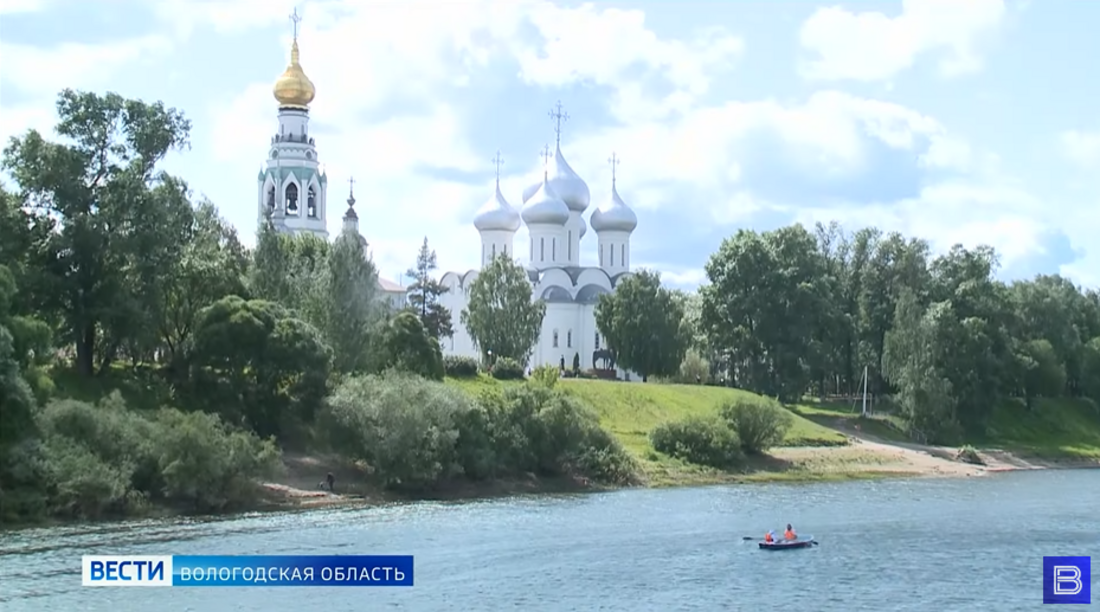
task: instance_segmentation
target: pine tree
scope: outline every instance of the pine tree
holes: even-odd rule
[[[408,300],[410,307],[420,319],[428,335],[439,340],[453,336],[453,325],[450,311],[439,302],[439,298],[448,291],[447,287],[433,277],[432,272],[438,268],[436,252],[429,248],[428,240],[426,236],[418,252],[415,268],[410,269],[406,274],[416,280],[408,289]]]

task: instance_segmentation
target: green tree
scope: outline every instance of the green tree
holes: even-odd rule
[[[327,306],[324,327],[326,339],[333,350],[335,370],[342,373],[365,372],[368,366],[375,334],[374,329],[384,316],[382,305],[379,301],[378,274],[376,267],[365,251],[363,241],[357,232],[346,231],[341,233],[332,246],[328,259],[326,302]]]
[[[684,323],[684,313],[680,303],[669,290],[661,287],[659,273],[647,270],[641,270],[618,281],[614,293],[601,294],[595,309],[595,322],[620,366],[640,374],[645,382],[649,376],[671,376],[677,373],[691,340],[691,331]]]
[[[85,376],[108,366],[118,349],[131,339],[149,335],[148,308],[143,294],[180,250],[175,217],[185,208],[185,189],[181,182],[155,170],[167,152],[187,146],[190,124],[181,113],[162,104],[128,100],[112,92],[104,96],[65,89],[58,97],[57,109],[60,120],[55,129],[66,143],[48,142],[34,129],[12,140],[4,152],[3,167],[11,173],[20,192],[20,199],[39,213],[59,219],[59,230],[52,233],[37,262],[44,277],[41,310],[55,314],[63,323],[66,339],[75,343],[77,367]]]
[[[285,434],[296,424],[310,421],[326,392],[332,352],[313,326],[295,317],[279,304],[260,300],[247,301],[236,296],[229,296],[200,311],[194,331],[189,360],[193,395],[207,411],[221,414],[228,422],[243,425],[263,436]]]
[[[415,314],[408,311],[402,311],[395,315],[385,326],[382,333],[380,370],[393,369],[414,373],[432,380],[442,380],[444,376],[443,358],[438,341],[429,335]]]
[[[546,310],[544,301],[532,301],[532,289],[524,269],[503,254],[499,254],[485,267],[471,284],[468,303],[459,317],[484,359],[490,350],[496,357],[509,357],[522,364],[527,362],[541,332],[542,321]]]
[[[438,268],[436,252],[429,249],[427,236],[425,237],[417,256],[415,267],[408,270],[406,274],[414,279],[413,284],[409,286],[407,294],[410,308],[416,313],[428,334],[437,340],[453,337],[453,324],[450,310],[438,302],[439,298],[448,291],[447,287],[431,275]]]

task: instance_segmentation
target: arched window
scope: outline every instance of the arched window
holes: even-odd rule
[[[286,205],[286,210],[288,214],[294,215],[298,214],[298,198],[299,196],[297,187],[293,182],[286,187],[285,193]]]
[[[540,238],[540,261],[545,261],[545,240],[544,238]]]
[[[603,245],[600,245],[599,252],[599,260],[600,266],[604,266],[604,250]]]
[[[624,243],[620,245],[620,264],[625,267],[626,266],[625,255],[625,243]]]
[[[317,218],[316,192],[313,186],[309,186],[307,193],[307,215],[311,218]]]
[[[276,186],[272,185],[268,188],[266,200],[266,205],[269,212],[273,211],[275,207],[275,187]]]
[[[600,335],[598,331],[594,333],[594,342],[595,350],[600,350]]]
[[[567,332],[567,348],[572,348],[572,331],[570,330],[568,331]]]
[[[558,348],[559,344],[559,335],[558,330],[554,329],[552,333],[552,348]]]
[[[613,245],[609,245],[610,259],[610,266],[615,267],[614,250]]]
[[[552,238],[552,260],[556,262],[556,238]]]
[[[571,262],[572,258],[572,231],[568,231],[568,241],[567,248],[568,258]]]
[[[495,258],[497,254],[496,250],[496,246],[494,243],[492,246],[492,257]]]

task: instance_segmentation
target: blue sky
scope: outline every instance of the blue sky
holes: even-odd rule
[[[395,278],[410,265],[425,234],[438,252],[442,269],[473,268],[480,252],[472,214],[492,193],[494,153],[502,151],[504,195],[518,208],[522,189],[539,173],[539,150],[555,138],[548,112],[559,99],[571,117],[561,135],[564,155],[591,188],[594,208],[610,194],[609,154],[619,155],[619,192],[640,216],[631,257],[636,265],[658,268],[672,285],[694,286],[703,280],[702,267],[721,241],[741,227],[768,229],[792,222],[839,221],[853,229],[866,224],[925,237],[939,251],[955,243],[992,245],[1001,251],[1006,279],[1058,271],[1085,285],[1100,286],[1100,109],[1094,63],[1100,55],[1100,3],[1063,0],[923,0],[819,3],[787,1],[550,3],[528,2],[194,0],[129,1],[7,0],[0,6],[0,137],[53,126],[55,93],[65,86],[159,100],[184,110],[194,123],[191,151],[171,157],[168,167],[217,204],[249,244],[255,239],[256,178],[277,119],[270,86],[286,65],[291,35],[289,15],[296,5],[302,17],[301,62],[317,88],[311,126],[330,179],[329,229],[338,231],[349,176],[355,176],[360,226],[385,277]],[[595,235],[582,242],[583,262],[595,262]],[[527,252],[523,229],[515,251]]]

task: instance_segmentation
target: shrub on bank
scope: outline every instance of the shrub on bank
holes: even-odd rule
[[[654,450],[693,463],[723,469],[730,469],[741,463],[744,458],[739,437],[725,422],[716,418],[690,417],[684,420],[660,424],[651,432],[650,437]]]
[[[479,372],[479,365],[477,360],[471,357],[452,355],[444,357],[444,369],[447,376],[455,378],[472,378],[477,376]]]
[[[553,365],[547,364],[538,367],[534,369],[531,375],[531,381],[541,385],[547,388],[553,388],[561,377],[561,370]]]
[[[524,368],[519,362],[511,358],[503,357],[496,360],[493,365],[491,373],[493,377],[499,380],[520,380],[524,379]]]
[[[761,453],[779,444],[794,422],[790,413],[775,401],[761,397],[740,397],[722,406],[720,413],[722,420],[735,431],[740,441],[742,450],[749,454]]]
[[[334,451],[367,464],[380,484],[396,489],[425,489],[460,476],[478,480],[532,473],[543,476],[579,475],[601,482],[628,482],[634,477],[634,464],[618,443],[599,426],[596,415],[573,398],[541,385],[524,385],[504,388],[500,393],[485,393],[475,401],[460,389],[406,375],[389,373],[379,376],[352,377],[345,381],[328,400],[320,422]]]
[[[39,488],[47,514],[75,518],[93,518],[106,515],[132,514],[143,509],[151,500],[199,511],[218,511],[254,500],[256,479],[277,471],[279,454],[273,442],[261,440],[252,433],[228,428],[216,415],[164,409],[149,415],[129,409],[117,391],[95,405],[74,400],[55,401],[45,406],[35,417],[41,434]]]

